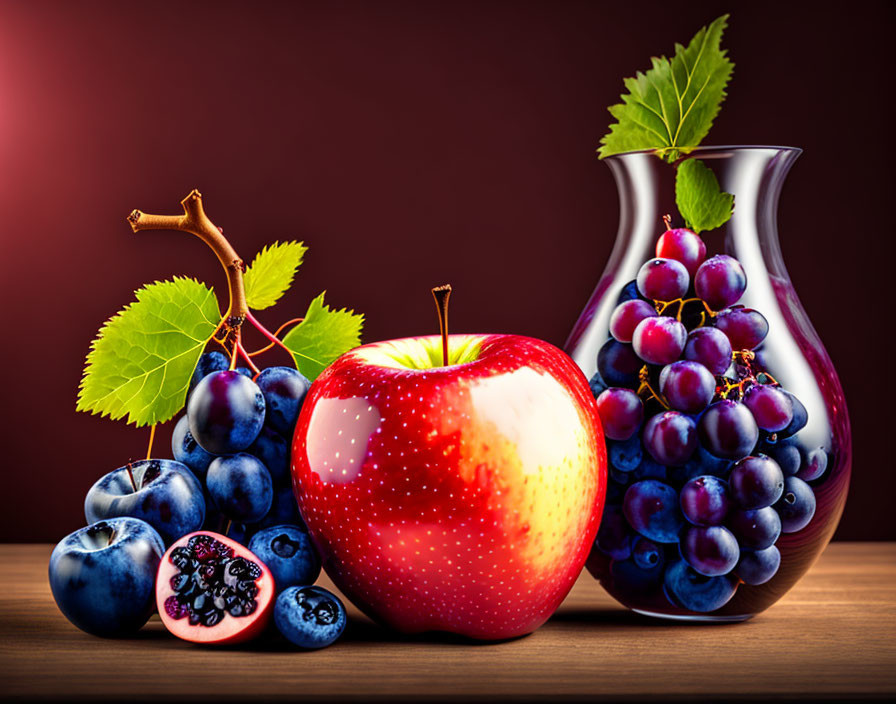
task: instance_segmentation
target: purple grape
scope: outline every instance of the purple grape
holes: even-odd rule
[[[767,454],[776,461],[785,476],[795,476],[800,469],[802,462],[802,456],[799,449],[792,440],[784,440],[772,445],[768,447]]]
[[[641,464],[643,455],[641,443],[637,436],[633,436],[626,441],[609,441],[607,444],[608,458],[612,467],[621,472],[626,473],[634,471]]]
[[[758,440],[759,430],[750,410],[742,404],[731,400],[723,399],[709,406],[699,420],[699,432],[702,443],[713,455],[728,459],[739,459],[750,455]]]
[[[759,428],[771,432],[777,432],[785,429],[791,422],[793,418],[793,407],[790,398],[778,388],[770,385],[757,384],[748,388],[742,402],[750,409]]]
[[[683,608],[694,612],[703,613],[714,611],[728,602],[735,594],[739,582],[728,576],[707,577],[697,572],[683,559],[669,565],[665,570],[663,583],[665,591],[670,601],[679,605]]]
[[[782,525],[782,533],[792,533],[800,531],[811,521],[816,509],[816,500],[812,488],[802,480],[796,477],[786,477],[782,498],[773,506],[780,516]]]
[[[656,244],[656,256],[677,261],[684,265],[690,277],[693,277],[706,255],[706,247],[699,235],[686,228],[677,228],[668,230],[661,235]]]
[[[665,365],[675,361],[679,358],[684,348],[687,337],[687,331],[684,325],[672,317],[662,316],[655,316],[643,320],[637,325],[633,334],[632,345],[635,353],[643,360],[651,364]]]
[[[740,551],[737,539],[728,529],[722,526],[693,526],[686,529],[680,545],[682,556],[694,570],[705,576],[714,577],[725,575],[732,571],[737,563],[740,556]]]
[[[782,495],[784,488],[784,475],[777,463],[769,457],[760,455],[739,460],[732,469],[729,478],[730,496],[744,509],[758,509],[773,505]]]
[[[260,433],[265,417],[265,402],[261,390],[253,381],[235,371],[219,371],[207,375],[197,384],[187,403],[187,416],[191,435],[204,450],[214,455],[229,455],[248,448]]]
[[[759,509],[751,510],[736,509],[731,511],[728,517],[728,526],[737,538],[742,547],[752,549],[764,549],[774,544],[780,535],[782,526],[780,516],[771,506]]]
[[[589,381],[589,386],[594,397],[597,398],[602,392],[608,388],[607,384],[603,380],[598,371],[596,371]]]
[[[828,458],[827,454],[823,448],[818,448],[811,451],[807,454],[806,461],[795,475],[800,479],[807,482],[815,480],[822,476],[827,468],[828,462]]]
[[[660,543],[674,543],[678,541],[678,534],[682,524],[677,493],[673,488],[657,480],[648,479],[634,483],[627,489],[623,504],[623,512],[628,522],[637,532],[651,540]]]
[[[734,350],[751,350],[757,347],[767,336],[769,327],[767,321],[762,314],[755,310],[738,306],[721,311],[715,318],[715,326],[727,336]]]
[[[605,509],[595,541],[596,547],[602,552],[615,560],[625,560],[631,553],[632,536],[627,522],[620,506],[608,505]]]
[[[716,380],[712,373],[700,363],[691,361],[678,361],[664,367],[659,377],[660,390],[673,409],[688,413],[698,413],[707,407],[715,394],[716,386]]]
[[[689,480],[682,488],[680,494],[680,504],[683,515],[690,523],[700,526],[706,526],[721,525],[729,511],[728,487],[725,481],[715,476],[705,475]]]
[[[616,303],[618,305],[628,300],[638,299],[642,300],[638,291],[636,280],[631,280],[622,289],[618,295]]]
[[[667,468],[654,460],[647,453],[643,454],[641,463],[635,469],[631,474],[635,480],[649,479],[650,478],[665,481],[667,476]]]
[[[762,550],[742,550],[740,559],[735,569],[735,573],[744,583],[754,586],[763,584],[771,579],[777,573],[781,560],[780,552],[776,546],[772,545]]]
[[[695,290],[698,296],[706,302],[712,310],[721,310],[736,303],[744,293],[747,284],[746,275],[740,263],[735,259],[727,255],[716,255],[703,263],[698,269],[695,275]]]
[[[684,464],[691,456],[698,444],[696,425],[690,417],[676,411],[665,411],[650,418],[645,425],[643,435],[643,444],[654,460],[665,466],[676,466]]]
[[[732,463],[730,460],[716,457],[699,445],[689,461],[680,467],[669,468],[669,475],[672,480],[683,484],[699,476],[710,475],[726,480]]]
[[[643,537],[638,537],[634,542],[632,549],[632,559],[636,565],[642,569],[652,569],[661,564],[664,558],[663,550],[653,542]]]
[[[687,270],[683,264],[672,259],[656,258],[643,264],[638,272],[637,279],[638,290],[645,298],[662,301],[671,301],[683,297],[687,291],[689,283],[689,276]]]
[[[602,424],[605,436],[613,440],[626,440],[634,435],[642,423],[644,415],[644,409],[642,401],[634,391],[625,388],[613,387],[605,390],[596,398],[597,408]]]
[[[610,339],[600,349],[597,362],[600,375],[606,384],[613,387],[634,387],[638,382],[638,373],[643,364],[634,351],[631,345],[618,342]]]
[[[615,483],[626,486],[631,482],[631,476],[629,473],[619,470],[614,466],[610,466],[608,469],[608,475]]]
[[[658,315],[655,309],[649,302],[639,299],[632,299],[619,304],[612,313],[609,325],[609,330],[612,336],[620,342],[627,343],[631,342],[635,327],[645,318]]]
[[[728,337],[721,331],[712,327],[701,327],[692,331],[688,336],[683,354],[686,360],[700,363],[708,369],[713,375],[723,375],[732,363],[732,348]]]
[[[782,431],[778,433],[778,437],[782,438],[786,438],[794,435],[802,429],[808,423],[808,414],[807,410],[800,400],[794,394],[782,389],[782,392],[787,395],[792,404],[793,418],[790,424]]]

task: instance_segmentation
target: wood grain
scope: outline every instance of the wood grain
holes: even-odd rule
[[[0,698],[36,699],[141,700],[167,698],[220,701],[249,699],[312,700],[582,699],[603,700],[659,698],[710,699],[888,698],[896,695],[896,543],[833,543],[806,577],[779,603],[747,623],[726,625],[685,625],[643,618],[619,606],[585,573],[554,618],[532,636],[497,644],[472,644],[440,637],[405,639],[378,628],[350,607],[351,621],[345,638],[322,652],[296,652],[273,638],[241,649],[213,650],[194,646],[169,636],[156,617],[132,640],[108,640],[91,637],[70,626],[53,603],[46,576],[50,545],[0,545]]]

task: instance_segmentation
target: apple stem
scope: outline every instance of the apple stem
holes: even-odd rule
[[[432,291],[436,303],[442,340],[443,366],[449,366],[448,332],[447,319],[448,304],[451,291],[452,290],[450,284],[434,287]]]
[[[146,456],[146,460],[150,460],[151,458],[154,441],[155,433],[157,424],[153,424],[150,429],[150,434]],[[133,484],[133,477],[132,482]]]
[[[132,487],[135,493],[138,491],[138,490],[132,470],[132,463],[129,461],[126,466],[126,470]]]
[[[181,201],[185,215],[153,215],[134,210],[127,218],[134,232],[145,230],[173,230],[191,233],[199,237],[214,251],[226,273],[229,287],[229,305],[226,316],[226,324],[228,328],[238,328],[246,317],[248,310],[245,294],[243,278],[245,264],[225,237],[222,230],[214,225],[204,212],[201,193],[194,189]]]
[[[671,215],[667,214],[662,217],[663,221],[667,230],[672,230]]]

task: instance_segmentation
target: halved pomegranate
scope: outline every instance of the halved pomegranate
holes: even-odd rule
[[[262,561],[242,545],[217,533],[202,531],[189,534],[176,541],[163,556],[156,579],[156,601],[161,620],[171,633],[185,640],[199,643],[228,644],[249,640],[263,631],[271,617],[275,594],[274,578]]]

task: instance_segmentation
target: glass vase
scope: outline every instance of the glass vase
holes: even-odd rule
[[[717,379],[713,403],[726,394],[734,400],[755,382],[779,386],[794,395],[805,410],[805,425],[794,434],[760,431],[758,441],[748,455],[775,457],[785,479],[784,492],[771,508],[784,518],[782,532],[773,544],[781,558],[771,579],[757,578],[743,562],[768,557],[743,544],[764,545],[739,536],[749,534],[750,513],[730,497],[732,462],[714,462],[702,439],[693,457],[680,466],[661,466],[643,445],[644,423],[628,443],[607,440],[611,462],[605,515],[587,567],[613,597],[633,610],[652,616],[690,620],[739,621],[761,612],[783,596],[811,566],[832,537],[844,507],[851,469],[850,427],[843,392],[833,365],[799,300],[784,265],[777,233],[777,206],[783,182],[801,150],[781,147],[742,146],[697,148],[682,158],[700,160],[716,175],[721,189],[735,196],[734,215],[722,227],[702,234],[708,257],[725,253],[741,262],[748,285],[737,304],[761,312],[768,324],[768,334],[759,346],[742,356],[734,345],[732,367]],[[657,239],[666,228],[662,217],[671,213],[675,225],[683,226],[675,204],[675,167],[648,151],[620,154],[604,159],[615,177],[620,199],[619,227],[609,262],[564,347],[591,381],[596,398],[608,386],[597,369],[600,350],[610,342],[610,317],[620,301],[637,294],[635,281],[641,266],[656,256]],[[729,494],[726,518],[714,520],[738,539],[737,565],[725,575],[699,573],[685,558],[697,543],[686,535],[694,526],[681,512],[681,489],[701,476],[716,476]],[[680,504],[661,508],[673,513],[678,532],[660,542],[636,531],[628,517],[645,487],[631,488],[646,480],[672,487],[654,501]],[[660,366],[645,365],[638,376],[657,395],[645,400],[646,418],[664,412],[665,398],[656,390]],[[808,523],[800,527],[788,518],[794,505],[802,511],[814,497],[815,509]],[[689,328],[714,325],[718,318],[709,313],[684,320]],[[639,380],[630,386],[644,398],[644,389]],[[686,296],[695,297],[693,280]],[[698,428],[701,414],[691,414]],[[659,311],[663,302],[650,301]],[[799,493],[809,487],[812,497]]]

